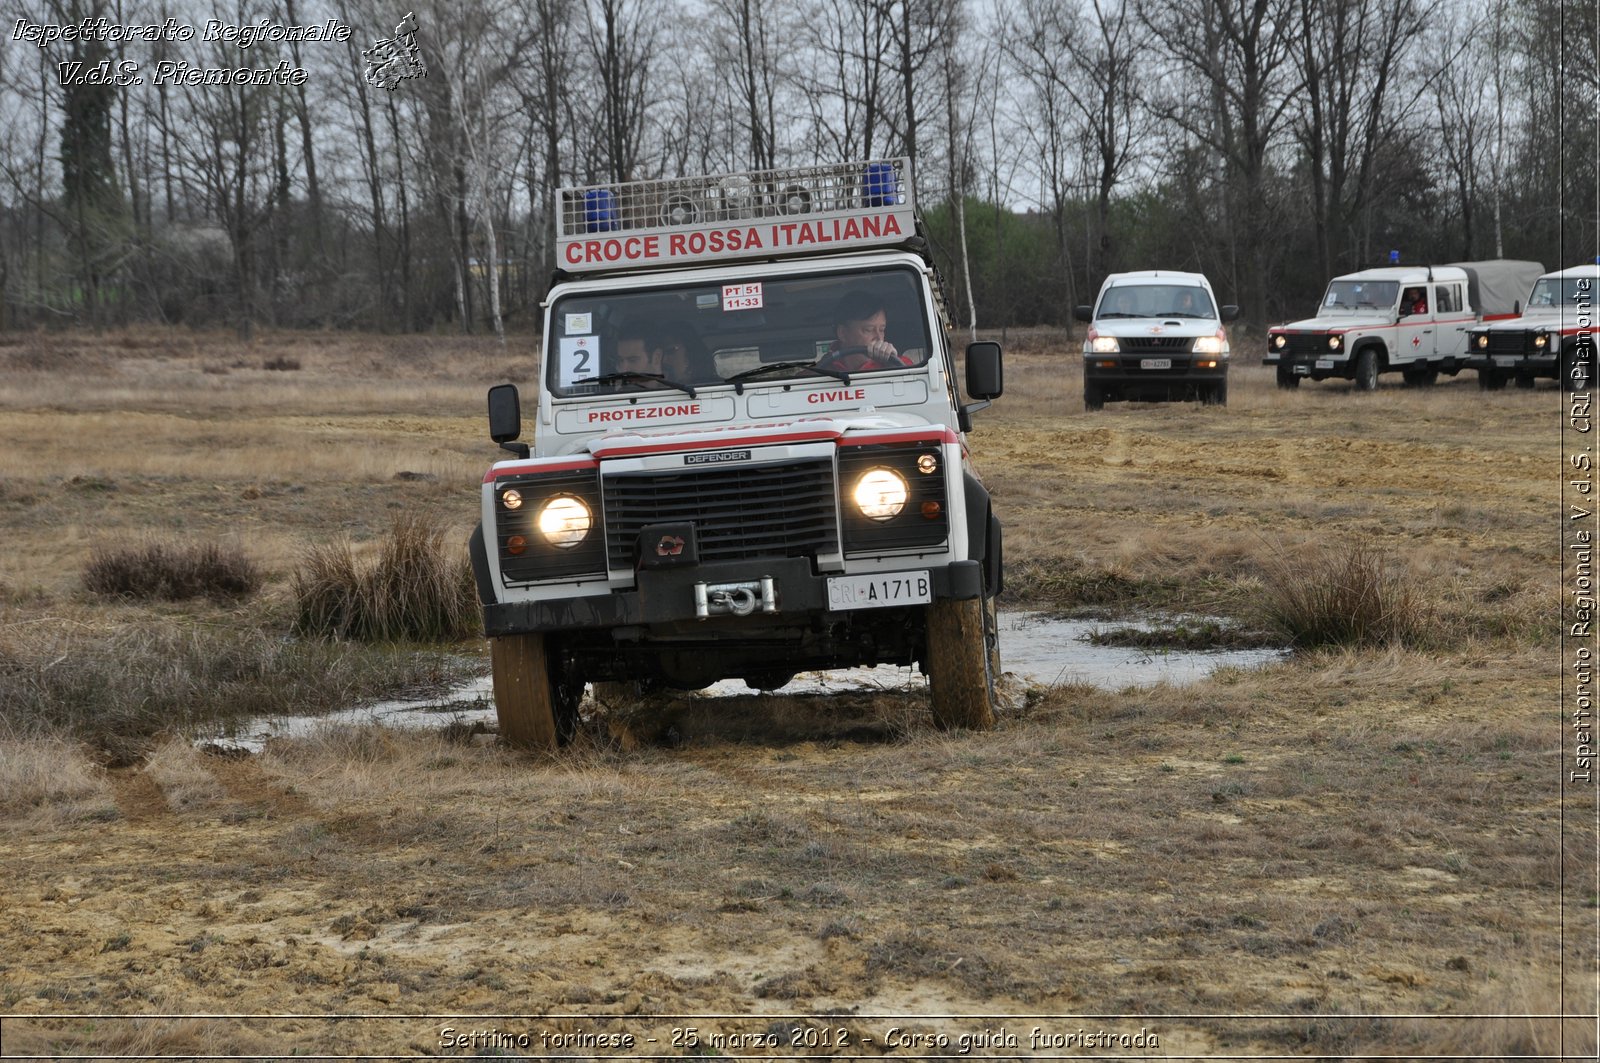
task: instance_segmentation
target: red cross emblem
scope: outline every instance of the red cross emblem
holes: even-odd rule
[[[1413,336],[1410,342],[1413,348],[1419,348],[1421,341],[1420,336]]]

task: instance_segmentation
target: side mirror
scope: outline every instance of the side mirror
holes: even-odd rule
[[[984,341],[969,344],[966,356],[966,392],[972,399],[991,400],[1000,396],[1003,391],[1003,374],[1001,346],[997,343]]]
[[[1088,305],[1077,305],[1074,310],[1074,318],[1078,321],[1087,323],[1093,321],[1093,316],[1092,307]]]
[[[490,388],[488,392],[488,416],[491,439],[505,449],[521,457],[528,457],[528,448],[526,444],[513,443],[521,434],[520,397],[516,384],[502,384]]]
[[[1220,320],[1224,323],[1232,321],[1238,318],[1240,313],[1240,307],[1236,305],[1225,305],[1221,307],[1221,315]]]

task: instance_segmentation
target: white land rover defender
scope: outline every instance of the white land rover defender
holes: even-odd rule
[[[1595,302],[1600,283],[1600,265],[1586,264],[1546,274],[1535,281],[1520,317],[1491,321],[1467,329],[1467,367],[1477,369],[1480,388],[1487,390],[1503,389],[1508,380],[1514,380],[1519,387],[1532,387],[1537,377],[1556,378],[1564,391],[1584,390],[1594,382],[1596,330]]]
[[[909,160],[895,160],[563,189],[556,234],[561,270],[545,304],[543,375],[531,448],[523,442],[517,388],[502,384],[489,392],[490,435],[516,457],[493,465],[483,480],[481,525],[470,542],[473,565],[492,651],[494,695],[503,738],[516,745],[545,748],[572,737],[585,682],[640,682],[690,690],[733,677],[757,689],[778,689],[800,670],[915,663],[929,676],[933,716],[941,726],[991,726],[998,661],[993,598],[1001,590],[1001,529],[966,451],[970,415],[1002,392],[1001,350],[995,343],[972,343],[966,349],[963,405],[940,286],[915,210]]]
[[[1466,363],[1466,328],[1482,320],[1515,313],[1515,302],[1544,268],[1538,263],[1499,260],[1436,266],[1398,266],[1370,269],[1332,279],[1316,317],[1270,328],[1264,364],[1274,365],[1279,388],[1297,388],[1302,379],[1320,380],[1335,377],[1353,380],[1358,390],[1375,390],[1380,372],[1400,371],[1408,387],[1434,384],[1440,372],[1454,376]]]
[[[1100,410],[1106,401],[1198,399],[1208,404],[1226,405],[1230,345],[1223,323],[1239,316],[1237,305],[1219,306],[1209,283],[1202,274],[1168,271],[1141,271],[1108,275],[1094,307],[1076,306],[1076,320],[1092,323],[1083,341],[1085,410]]]

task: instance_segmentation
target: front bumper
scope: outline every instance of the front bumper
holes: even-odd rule
[[[1263,364],[1276,367],[1293,375],[1316,378],[1349,375],[1350,355],[1342,351],[1337,353],[1303,353],[1270,352],[1263,358]]]
[[[1556,372],[1558,355],[1552,351],[1536,355],[1518,354],[1471,354],[1463,360],[1463,366],[1481,371],[1492,370],[1512,375],[1534,375],[1553,376]]]
[[[1179,356],[1125,354],[1117,356],[1097,356],[1084,360],[1084,383],[1112,388],[1127,396],[1140,395],[1165,396],[1190,390],[1203,391],[1227,379],[1228,361],[1220,358],[1217,365],[1203,368],[1195,365],[1187,354]],[[1148,360],[1169,362],[1168,368],[1144,368],[1141,363]],[[1099,363],[1114,360],[1116,365],[1107,366]]]
[[[876,614],[880,609],[834,610],[830,605],[828,575],[815,574],[805,557],[762,561],[731,561],[638,571],[635,589],[565,599],[504,603],[486,602],[483,606],[485,634],[490,637],[548,631],[572,632],[692,625],[735,625],[747,629],[802,623],[813,618]],[[702,620],[697,614],[697,586],[713,587],[753,583],[758,585],[770,579],[774,609],[770,613],[759,607],[747,615],[720,615]],[[947,565],[908,566],[906,578],[927,573],[932,598],[965,600],[980,597],[983,591],[983,569],[979,561],[958,561]],[[873,572],[871,576],[893,578],[896,573]]]

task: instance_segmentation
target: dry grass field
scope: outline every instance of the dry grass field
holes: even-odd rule
[[[635,742],[598,712],[563,756],[539,759],[503,750],[487,735],[334,728],[242,758],[198,752],[185,737],[201,720],[231,713],[323,711],[485,669],[479,645],[363,646],[292,638],[294,573],[312,550],[335,540],[371,552],[398,514],[426,514],[464,542],[491,447],[482,412],[486,385],[536,376],[527,342],[270,334],[249,347],[214,335],[141,332],[0,339],[0,910],[0,1030],[5,1055],[611,1055],[1594,1057],[1596,907],[1593,791],[1560,789],[1569,743],[1560,691],[1561,395],[1549,388],[1480,394],[1470,374],[1416,391],[1388,378],[1369,396],[1334,381],[1280,393],[1260,366],[1236,365],[1229,406],[1116,404],[1085,414],[1075,357],[1061,340],[1030,336],[1008,348],[1008,394],[980,418],[970,441],[1005,524],[1010,604],[1120,616],[1198,611],[1260,629],[1289,591],[1325,582],[1351,555],[1367,558],[1405,622],[1357,646],[1309,648],[1261,671],[1222,670],[1200,683],[1103,689],[1071,684],[1019,692],[995,732],[950,735],[927,728],[923,693],[678,700],[649,710],[672,718],[672,743]],[[216,545],[259,570],[261,589],[239,598],[131,603],[92,595],[83,578],[97,552],[154,545]]]

